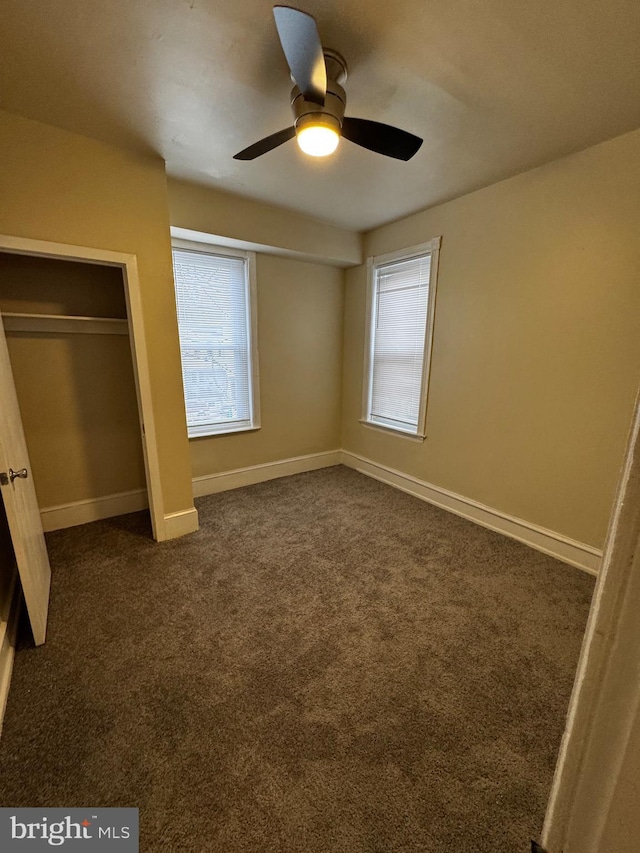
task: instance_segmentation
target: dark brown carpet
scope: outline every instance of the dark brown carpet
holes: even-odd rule
[[[0,804],[10,806],[139,806],[142,851],[214,851],[218,853],[467,853],[529,850],[529,838],[539,834],[593,585],[586,574],[340,466],[198,500],[202,529],[188,538],[158,545],[149,540],[145,514],[136,514],[48,535],[54,576],[48,642],[18,652],[0,752]]]

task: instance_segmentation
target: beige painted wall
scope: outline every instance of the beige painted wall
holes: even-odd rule
[[[156,423],[164,513],[178,512],[193,506],[189,470],[189,454],[185,422],[170,249],[169,222],[164,164],[159,159],[140,156],[0,111],[0,233],[137,254],[145,330],[150,365],[152,397]]]
[[[277,250],[299,254],[311,260],[338,266],[352,266],[362,261],[362,239],[359,233],[322,222],[292,211],[187,182],[169,179],[168,184],[171,225],[225,238],[262,245]]]
[[[366,276],[364,267],[348,270],[345,310],[343,448],[595,547],[603,543],[640,374],[640,135],[638,131],[378,229],[366,236],[365,255],[385,253],[442,235],[435,334],[425,443],[419,444],[360,425]]]
[[[114,335],[8,332],[7,341],[39,506],[43,508],[145,488],[145,474],[129,336]],[[1,311],[113,317],[127,317],[121,270],[111,267],[0,253],[0,307]]]
[[[55,259],[0,252],[0,312],[33,313],[126,318],[126,307],[122,273],[120,269],[113,267]]]
[[[331,267],[264,255],[257,255],[258,334],[260,375],[261,429],[233,435],[191,439],[190,444],[194,477],[311,453],[338,449],[340,445],[343,285],[343,271]]]

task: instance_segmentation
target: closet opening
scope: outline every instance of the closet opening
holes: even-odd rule
[[[146,354],[135,256],[13,238],[3,239],[23,244],[13,251],[0,241],[0,310],[44,532],[149,508],[154,539],[164,539],[164,524]]]

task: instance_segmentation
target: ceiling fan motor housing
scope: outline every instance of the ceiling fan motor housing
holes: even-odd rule
[[[340,133],[344,116],[346,103],[346,92],[340,84],[346,81],[347,75],[347,67],[343,58],[335,51],[325,49],[324,54],[327,73],[327,85],[324,105],[320,105],[314,102],[306,100],[298,87],[294,86],[291,93],[291,105],[294,117],[294,125],[297,132],[309,125],[316,125],[321,124],[332,128]]]

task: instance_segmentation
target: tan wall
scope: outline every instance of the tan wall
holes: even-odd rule
[[[12,367],[39,505],[43,508],[144,488],[145,478],[131,351],[128,335],[8,332],[7,340]],[[122,274],[118,268],[0,253],[0,311],[111,317],[127,317]]]
[[[170,179],[168,183],[171,225],[221,237],[248,242],[304,255],[309,259],[338,266],[351,266],[362,261],[362,239],[359,233],[321,222],[292,211],[226,193],[207,187]]]
[[[0,311],[6,312],[126,318],[126,307],[122,271],[115,267],[0,252]]]
[[[164,165],[162,161],[134,155],[58,129],[0,112],[0,233],[129,253],[137,255],[157,433],[161,481],[166,513],[178,512],[192,506],[188,444],[186,434],[170,251],[169,223]]]
[[[343,275],[340,269],[271,256],[257,255],[258,335],[260,375],[261,427],[258,431],[190,440],[190,445],[194,477],[316,452],[338,449],[340,445],[341,371],[342,357]]]
[[[443,235],[426,439],[422,445],[360,425],[365,301],[365,268],[348,270],[345,309],[343,447],[502,511],[595,546],[602,546],[640,374],[640,135],[640,130],[374,231],[365,240],[365,255],[385,253]]]

